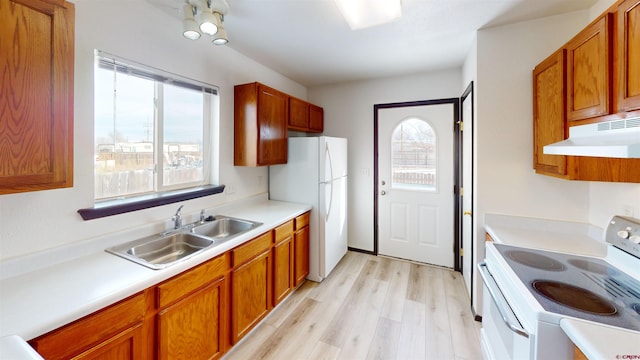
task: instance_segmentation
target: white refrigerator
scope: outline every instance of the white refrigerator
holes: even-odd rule
[[[310,204],[312,207],[310,221],[310,272],[307,279],[318,282],[327,277],[347,251],[347,139],[321,136],[322,137],[293,137],[288,139],[288,164],[271,166],[269,170],[269,181],[270,199]]]

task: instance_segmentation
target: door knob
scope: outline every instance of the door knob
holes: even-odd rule
[[[471,216],[472,214],[473,213],[469,210],[465,210],[467,211],[463,211],[463,215],[467,215]]]
[[[381,191],[381,195],[383,196],[386,195],[386,191],[382,190],[384,191]]]

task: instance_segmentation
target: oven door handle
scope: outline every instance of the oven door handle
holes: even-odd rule
[[[488,270],[485,262],[483,262],[478,265],[479,271],[482,277],[483,282],[494,301],[501,317],[504,323],[514,332],[528,339],[529,335],[523,327],[522,328],[499,288],[493,277]],[[509,320],[512,318],[513,321]]]

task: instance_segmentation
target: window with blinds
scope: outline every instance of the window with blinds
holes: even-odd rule
[[[94,79],[94,126],[95,156],[94,171],[96,200],[123,198],[152,193],[194,187],[211,184],[212,162],[212,118],[219,113],[216,87],[129,61],[100,51],[96,51]]]

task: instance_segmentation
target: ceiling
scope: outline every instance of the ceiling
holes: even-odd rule
[[[347,24],[333,0],[228,0],[230,11],[223,21],[229,35],[229,47],[307,87],[333,83],[423,72],[461,66],[473,42],[476,30],[484,28],[588,9],[598,0],[402,0],[402,16],[399,20],[380,26],[352,31]],[[177,22],[181,21],[177,10],[185,0],[146,0],[174,15]]]

